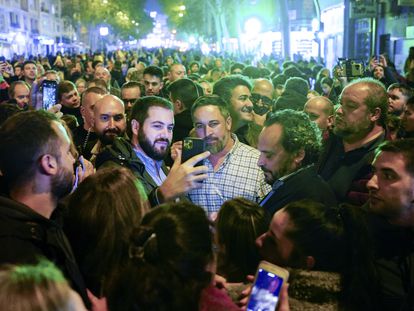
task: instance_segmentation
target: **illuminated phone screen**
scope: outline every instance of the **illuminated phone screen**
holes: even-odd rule
[[[248,311],[275,311],[280,291],[283,283],[283,278],[263,269],[259,269],[255,283],[251,293],[250,299],[247,308]]]

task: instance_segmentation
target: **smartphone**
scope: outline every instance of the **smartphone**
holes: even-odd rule
[[[55,81],[48,80],[44,80],[42,86],[43,90],[42,91],[42,106],[44,110],[47,110],[53,106],[57,104],[57,82]]]
[[[205,143],[204,139],[191,137],[187,137],[183,139],[182,158],[182,163],[183,163],[194,156],[203,153],[206,149]],[[203,165],[203,161],[201,161],[197,163],[196,162],[195,166],[199,166]]]
[[[251,293],[249,299],[247,306],[247,311],[271,310],[275,310],[279,299],[279,296],[283,283],[287,281],[289,276],[289,272],[287,270],[265,261],[261,261],[258,267],[256,274],[255,279]]]

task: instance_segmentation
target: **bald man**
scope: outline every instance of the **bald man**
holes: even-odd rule
[[[75,144],[79,151],[86,159],[90,159],[91,155],[91,150],[96,143],[98,139],[94,129],[94,109],[95,103],[105,95],[108,93],[102,89],[98,87],[89,87],[82,95],[80,111],[83,119],[83,126],[79,126],[73,133],[73,139]]]
[[[306,102],[304,108],[304,112],[310,117],[311,121],[315,122],[322,132],[324,132],[332,127],[333,122],[334,106],[332,102],[328,98],[321,96],[317,96],[310,99]]]
[[[272,109],[274,88],[272,83],[266,79],[261,78],[254,80],[251,99],[253,104],[254,119],[254,123],[260,126],[263,126],[267,113]]]
[[[102,150],[104,146],[112,144],[117,137],[121,137],[125,135],[126,127],[125,107],[121,99],[113,95],[106,95],[96,101],[94,108],[94,129],[98,137],[98,141],[95,145],[91,152],[92,154],[91,161],[95,161],[95,156]]]

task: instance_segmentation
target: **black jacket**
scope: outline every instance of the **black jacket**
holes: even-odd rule
[[[148,196],[149,202],[152,207],[160,204],[161,203],[158,199],[157,194],[157,185],[145,169],[145,165],[137,156],[130,143],[123,138],[117,138],[112,145],[107,145],[102,152],[98,154],[95,163],[96,168],[99,169],[104,167],[119,166],[123,166],[131,170],[136,177],[140,180]],[[167,166],[163,165],[162,168],[166,176],[168,173]]]
[[[29,207],[4,196],[0,196],[0,243],[1,247],[0,258],[0,264],[36,264],[41,258],[45,258],[53,262],[62,271],[74,290],[80,294],[87,306],[89,306],[89,301],[87,297],[84,281],[81,275],[68,241],[58,221],[54,221],[57,217],[58,211],[55,211],[53,219],[48,219],[37,213]]]
[[[270,216],[282,208],[289,203],[304,199],[311,199],[329,206],[336,206],[336,201],[335,196],[329,185],[318,175],[314,165],[311,165],[304,168],[300,169],[284,178],[275,182],[273,186],[273,189],[259,204],[264,207],[266,211]]]

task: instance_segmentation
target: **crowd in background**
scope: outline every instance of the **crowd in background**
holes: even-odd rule
[[[4,249],[0,262],[5,265],[0,270],[0,310],[7,310],[125,310],[245,310],[252,278],[261,259],[290,269],[290,286],[281,287],[279,310],[414,310],[414,139],[414,48],[410,48],[403,74],[398,72],[387,55],[372,56],[365,65],[347,60],[330,69],[314,59],[283,60],[267,57],[255,64],[226,55],[203,55],[196,51],[181,52],[165,49],[37,56],[0,61],[0,244]],[[201,137],[207,146],[205,152],[181,161],[186,137]],[[56,102],[45,110],[45,81],[56,81]]]

